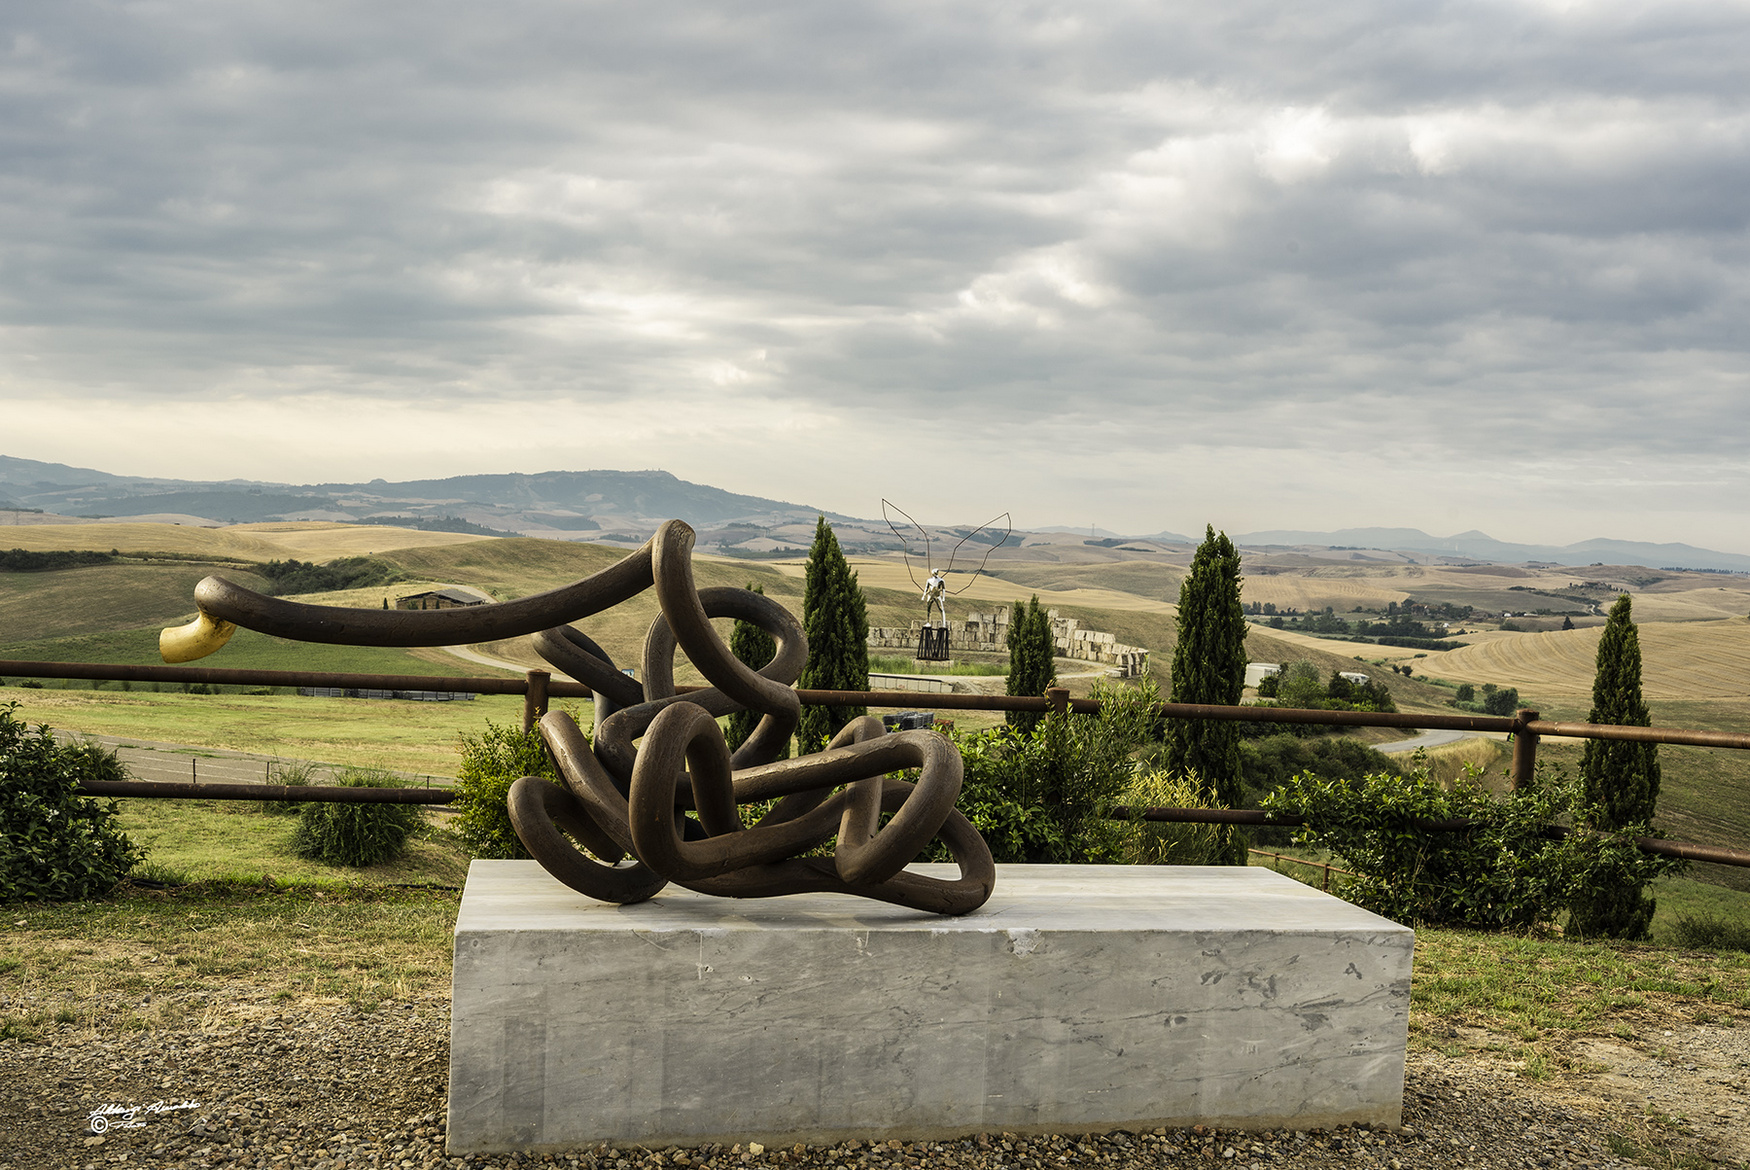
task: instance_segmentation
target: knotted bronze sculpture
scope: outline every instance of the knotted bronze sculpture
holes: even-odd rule
[[[694,530],[679,520],[666,522],[643,548],[599,573],[555,590],[506,603],[432,611],[349,609],[290,602],[249,591],[215,575],[196,586],[197,620],[160,638],[166,662],[190,661],[218,650],[238,626],[292,640],[363,646],[449,646],[532,634],[540,656],[615,706],[590,742],[567,713],[549,712],[538,725],[564,784],[524,776],[509,792],[510,817],[527,850],[556,878],[585,895],[621,904],[649,899],[671,881],[706,894],[752,897],[822,891],[842,892],[944,914],[966,914],[989,899],[996,873],[988,845],[954,805],[963,778],[959,753],[932,730],[886,733],[879,720],[866,716],[847,725],[822,753],[774,763],[798,725],[800,702],[793,686],[807,657],[806,639],[796,619],[778,603],[744,589],[696,588],[691,564]],[[661,611],[646,637],[639,682],[622,673],[593,640],[567,625],[607,609],[654,587]],[[734,618],[758,625],[778,643],[772,661],[756,672],[735,658],[711,625],[711,618]],[[940,838],[961,868],[958,880],[944,880],[904,871],[932,840]],[[716,718],[741,708],[762,714],[754,733],[731,755]],[[712,686],[679,695],[673,682],[676,649],[684,652]],[[776,801],[755,826],[743,826],[740,805]],[[831,857],[802,856],[836,837]],[[918,768],[915,783],[889,774]]]

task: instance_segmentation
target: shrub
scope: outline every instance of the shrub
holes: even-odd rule
[[[59,744],[45,724],[30,730],[15,718],[17,703],[0,704],[0,900],[79,901],[108,894],[143,859],[145,851],[126,838],[116,822],[116,803],[77,796],[81,780],[123,780],[128,775],[115,753],[90,743]]]
[[[1710,916],[1677,915],[1670,924],[1671,938],[1680,946],[1688,948],[1750,951],[1750,925],[1736,920]]]
[[[304,802],[292,846],[300,857],[332,865],[363,867],[390,860],[402,854],[408,837],[423,821],[422,811],[416,804]],[[379,770],[347,768],[336,779],[336,785],[348,787],[401,787],[397,778]]]
[[[1519,693],[1515,687],[1498,688],[1493,684],[1483,684],[1481,706],[1487,714],[1505,717],[1513,715],[1519,706]]]
[[[1421,767],[1404,776],[1375,774],[1353,783],[1300,775],[1260,803],[1266,810],[1304,817],[1309,824],[1296,835],[1296,843],[1329,848],[1356,877],[1344,884],[1344,897],[1390,918],[1416,925],[1454,924],[1488,928],[1524,929],[1546,925],[1604,876],[1624,871],[1645,882],[1674,869],[1681,863],[1640,853],[1632,839],[1651,832],[1642,824],[1608,834],[1562,834],[1545,829],[1562,817],[1587,815],[1576,786],[1568,779],[1547,787],[1533,784],[1498,800],[1482,788],[1474,766],[1452,789],[1444,789]],[[1428,821],[1465,820],[1474,824],[1454,831],[1435,830]]]
[[[1400,773],[1400,762],[1354,738],[1328,735],[1312,737],[1281,732],[1261,738],[1241,740],[1242,767],[1248,802],[1256,803],[1264,794],[1276,790],[1297,775],[1310,772],[1329,780],[1357,781],[1372,773]],[[1250,831],[1252,842],[1280,847],[1291,842],[1293,830],[1280,827],[1261,827]]]
[[[1121,802],[1133,779],[1133,752],[1149,737],[1160,696],[1151,681],[1142,686],[1123,688],[1095,687],[1094,698],[1104,700],[1099,714],[1054,713],[1042,719],[1030,736],[1008,726],[957,737],[965,772],[959,807],[985,837],[1000,862],[1080,862],[1116,859],[1122,830],[1104,817],[1111,806]]]
[[[493,859],[525,859],[529,857],[510,821],[507,802],[509,786],[526,774],[556,779],[556,769],[537,731],[488,722],[485,731],[478,735],[461,734],[459,748],[462,758],[457,784],[455,832],[472,856]]]
[[[1118,840],[1119,859],[1128,864],[1222,865],[1231,852],[1231,827],[1203,824],[1138,821],[1125,822]],[[1123,803],[1134,809],[1157,807],[1193,808],[1206,806],[1203,785],[1194,777],[1184,777],[1162,770],[1149,770],[1138,773],[1123,796]]]
[[[314,767],[307,763],[286,764],[277,761],[269,767],[269,783],[292,787],[307,787],[313,782]],[[286,816],[299,815],[308,802],[290,800],[263,801],[260,808],[265,814]]]

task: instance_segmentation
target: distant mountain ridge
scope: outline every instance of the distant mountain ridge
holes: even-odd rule
[[[1435,537],[1415,528],[1357,528],[1323,532],[1281,530],[1247,533],[1232,537],[1241,547],[1347,547],[1465,558],[1510,564],[1538,561],[1579,567],[1595,563],[1750,572],[1750,555],[1721,552],[1681,543],[1654,543],[1598,538],[1563,546],[1503,542],[1475,530],[1448,537]]]
[[[847,552],[877,552],[900,547],[882,521],[858,518],[801,504],[736,493],[680,479],[668,472],[600,470],[486,474],[390,482],[294,484],[246,480],[208,481],[115,475],[103,471],[0,455],[0,509],[13,506],[75,517],[172,515],[226,524],[299,519],[362,523],[395,523],[460,531],[623,542],[642,538],[663,520],[678,517],[700,530],[700,547],[736,555],[783,556],[806,550],[818,514],[841,526],[840,542]],[[1502,542],[1476,530],[1440,538],[1414,528],[1362,527],[1330,531],[1268,530],[1232,536],[1241,548],[1370,549],[1422,557],[1434,556],[1514,564],[1532,561],[1578,566],[1603,563],[1750,572],[1750,556],[1681,544],[1594,539],[1564,546]],[[1113,549],[1133,540],[1190,546],[1199,540],[1168,531],[1131,538],[1093,527],[1045,526],[1031,532],[1085,537],[1085,542]]]
[[[450,517],[497,531],[568,538],[618,531],[636,532],[675,516],[701,529],[737,524],[767,527],[812,522],[821,513],[836,521],[852,518],[799,504],[740,494],[682,480],[665,471],[588,471],[473,475],[424,480],[294,485],[262,481],[211,482],[119,476],[95,470],[0,456],[0,500],[69,516],[125,517],[174,513],[232,524],[278,520],[378,521],[394,518],[438,522]]]

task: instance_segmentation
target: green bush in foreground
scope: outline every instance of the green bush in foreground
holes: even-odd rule
[[[76,795],[81,780],[125,780],[128,775],[114,752],[89,743],[59,744],[45,724],[32,729],[15,719],[17,703],[0,704],[0,901],[69,901],[104,896],[126,877],[145,854],[118,828],[115,803]]]
[[[1678,915],[1670,923],[1671,938],[1679,945],[1686,948],[1750,951],[1750,923],[1709,915]]]
[[[1654,834],[1646,825],[1629,825],[1610,833],[1548,834],[1544,826],[1571,819],[1586,823],[1590,812],[1573,781],[1527,786],[1501,799],[1483,789],[1476,770],[1447,790],[1420,768],[1402,776],[1374,774],[1354,783],[1302,774],[1260,801],[1264,810],[1303,817],[1308,823],[1295,837],[1296,843],[1327,848],[1356,876],[1345,883],[1342,896],[1380,914],[1413,925],[1459,925],[1496,929],[1526,929],[1550,924],[1601,882],[1627,879],[1642,884],[1680,867],[1680,862],[1639,852],[1632,838]],[[1421,821],[1470,820],[1475,826],[1453,831],[1434,830]]]
[[[270,768],[269,783],[292,787],[306,787],[314,782],[314,767],[308,763],[297,763],[289,764],[276,761]],[[261,810],[265,815],[280,816],[295,816],[301,813],[307,802],[293,800],[273,800],[261,802]]]
[[[509,787],[526,774],[556,779],[556,769],[536,729],[525,733],[519,728],[487,721],[486,730],[478,735],[461,734],[459,748],[462,760],[455,789],[455,832],[465,847],[474,857],[492,859],[525,859],[529,858],[509,819],[507,800]]]
[[[1191,823],[1137,821],[1126,823],[1126,834],[1119,839],[1119,859],[1128,864],[1159,865],[1220,865],[1231,852],[1232,827]],[[1124,796],[1124,804],[1134,809],[1162,807],[1190,808],[1205,807],[1205,787],[1196,776],[1182,776],[1159,770],[1139,771]]]
[[[416,804],[304,802],[292,846],[298,856],[325,864],[363,867],[391,860],[403,853],[407,839],[422,822],[422,811]],[[390,774],[377,770],[351,768],[343,770],[334,783],[346,787],[400,787],[400,782]]]
[[[1123,800],[1133,781],[1135,750],[1148,739],[1160,697],[1150,681],[1141,686],[1118,688],[1096,685],[1093,697],[1104,701],[1098,714],[1053,713],[1043,718],[1030,736],[1008,726],[956,737],[965,772],[958,806],[987,840],[997,861],[1067,863],[1117,860],[1124,837],[1136,827],[1105,819],[1109,808]]]

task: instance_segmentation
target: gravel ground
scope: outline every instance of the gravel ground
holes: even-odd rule
[[[190,993],[166,1026],[119,1034],[74,1024],[50,1025],[33,1039],[0,1040],[0,1170],[126,1166],[280,1168],[576,1166],[600,1170],[817,1168],[851,1170],[880,1166],[981,1170],[1123,1169],[1131,1167],[1552,1167],[1744,1165],[1745,1028],[1667,1032],[1647,1046],[1619,1045],[1626,1058],[1585,1075],[1532,1083],[1488,1057],[1412,1056],[1402,1131],[1250,1132],[1172,1129],[1143,1133],[1044,1136],[972,1135],[950,1142],[762,1148],[756,1138],[745,1147],[657,1150],[592,1148],[538,1156],[450,1157],[443,1149],[448,1013],[446,1000],[386,1003],[369,1013],[334,1004],[300,1004]],[[1715,1086],[1708,1117],[1691,1124],[1661,1122],[1658,1104],[1681,1098],[1688,1080]],[[107,1132],[93,1133],[92,1115],[107,1106],[140,1106],[131,1128],[120,1111],[101,1116]],[[1622,1144],[1625,1136],[1646,1152],[1638,1159]]]

